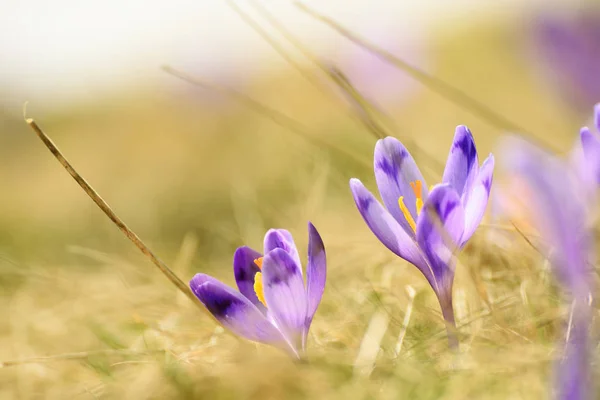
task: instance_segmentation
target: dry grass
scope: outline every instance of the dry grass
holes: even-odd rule
[[[317,147],[230,99],[211,104],[210,96],[175,93],[128,94],[57,115],[37,116],[33,104],[29,109],[75,165],[137,233],[185,280],[202,270],[232,284],[231,256],[235,248],[244,244],[260,248],[263,233],[270,227],[290,228],[301,250],[306,248],[306,221],[313,221],[327,244],[329,276],[325,295],[310,332],[308,362],[297,364],[275,350],[231,337],[181,295],[136,251],[89,201],[23,123],[7,122],[12,131],[0,139],[5,168],[0,171],[0,184],[6,189],[0,201],[0,363],[0,398],[63,398],[366,399],[534,399],[548,397],[552,365],[566,312],[545,261],[518,233],[483,226],[461,255],[455,285],[455,304],[462,349],[457,355],[447,350],[441,315],[432,292],[416,269],[387,252],[372,236],[355,209],[346,182],[355,175],[375,190],[370,165],[374,140],[357,122],[348,118],[344,104],[324,100],[291,71],[256,84],[252,95],[310,127],[312,135],[324,138],[356,157]],[[558,147],[570,144],[582,120],[541,93],[514,49],[517,39],[492,25],[449,36],[433,45],[437,75],[459,86]],[[422,152],[442,161],[450,144],[454,126],[465,123],[473,129],[481,153],[488,153],[500,132],[426,90],[393,111],[399,139],[415,141],[414,153],[429,181],[439,180],[441,172]],[[401,350],[396,352],[400,334],[403,338]]]

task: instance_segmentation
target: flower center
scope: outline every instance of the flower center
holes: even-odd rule
[[[263,288],[262,273],[258,271],[255,275],[253,288],[258,299],[266,308],[267,305],[264,296],[264,290]],[[256,259],[255,258],[254,262],[260,270],[262,269],[263,257],[260,257]]]
[[[422,191],[422,183],[419,179],[415,181],[410,183],[411,188],[412,188],[415,195],[415,201],[417,217],[419,215],[423,206]],[[416,233],[416,223],[414,217],[406,206],[404,202],[404,196],[400,196],[398,200],[399,207],[412,230]]]

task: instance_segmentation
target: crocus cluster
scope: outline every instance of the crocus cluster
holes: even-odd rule
[[[383,206],[358,179],[350,179],[350,186],[357,208],[374,235],[393,253],[417,267],[427,279],[438,299],[446,323],[450,347],[458,346],[452,300],[452,290],[457,253],[465,246],[481,222],[489,199],[494,170],[494,157],[490,154],[480,166],[472,133],[464,125],[456,129],[441,183],[428,188],[413,158],[401,142],[391,137],[379,140],[375,146],[374,171]],[[600,184],[600,104],[594,108],[594,129],[583,128],[569,159],[560,159],[521,139],[508,138],[503,152],[505,169],[513,179],[509,183],[510,193],[528,197],[517,202],[526,206],[525,214],[545,242],[543,248],[554,267],[555,274],[569,296],[571,312],[564,354],[556,368],[555,391],[557,399],[587,400],[592,398],[590,366],[590,329],[592,312],[591,303],[593,289],[589,260],[593,254],[591,231],[587,224],[590,210],[596,198],[593,194]],[[190,281],[190,287],[206,308],[222,325],[241,337],[280,348],[301,359],[305,352],[308,332],[324,291],[326,278],[326,259],[323,241],[314,226],[309,223],[308,261],[305,284],[298,251],[290,233],[282,229],[271,229],[265,234],[263,253],[242,246],[235,251],[233,263],[237,291],[207,274],[198,274]]]
[[[239,290],[236,290],[206,274],[196,274],[190,282],[191,289],[206,308],[222,325],[241,337],[284,349],[294,356],[300,358],[305,350],[307,335],[315,313],[320,303],[324,291],[326,279],[326,256],[323,242],[315,227],[309,223],[308,228],[309,234],[307,274],[305,286],[298,250],[289,231],[282,229],[272,229],[267,232],[264,239],[264,252],[261,253],[248,247],[241,247],[236,250],[233,261],[234,276]]]
[[[480,167],[473,137],[467,126],[457,126],[441,183],[429,189],[413,158],[401,142],[392,137],[379,140],[375,146],[374,163],[375,178],[384,206],[380,204],[358,179],[351,179],[350,185],[357,208],[373,233],[393,253],[414,265],[421,271],[435,292],[448,327],[450,346],[456,346],[456,339],[453,333],[455,325],[452,301],[452,291],[456,252],[464,247],[480,223],[488,203],[494,168],[494,157],[490,154]]]

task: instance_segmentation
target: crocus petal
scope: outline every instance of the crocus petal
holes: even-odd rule
[[[471,188],[478,174],[479,167],[478,162],[478,157],[473,137],[469,129],[465,126],[457,126],[454,138],[449,154],[442,180],[443,183],[447,183],[451,185],[461,197],[464,203],[467,199]]]
[[[284,250],[289,253],[296,262],[300,270],[300,274],[302,275],[301,264],[298,251],[292,236],[290,232],[284,229],[271,229],[265,234],[264,243],[264,253],[265,255],[274,249],[279,248]]]
[[[503,158],[506,170],[514,174],[526,184],[528,189],[528,198],[525,204],[534,224],[548,245],[552,248],[551,260],[555,266],[555,271],[559,279],[570,290],[575,293],[588,293],[589,279],[589,272],[587,268],[587,257],[590,252],[590,235],[586,228],[587,213],[584,195],[579,191],[580,185],[579,176],[567,166],[567,164],[524,140],[516,137],[509,137],[504,141]]]
[[[460,246],[463,247],[473,234],[481,222],[488,203],[492,183],[495,161],[494,157],[491,153],[482,165],[476,178],[467,201],[464,205],[465,217],[465,223],[463,236],[460,241]]]
[[[266,310],[263,304],[259,301],[254,288],[255,276],[260,270],[254,261],[262,256],[262,254],[248,247],[244,246],[237,249],[234,254],[233,265],[235,278],[239,291],[264,313]]]
[[[358,209],[368,226],[378,239],[390,250],[400,257],[413,264],[423,271],[427,271],[426,263],[422,255],[415,242],[392,216],[376,199],[364,186],[359,180],[354,178],[350,180],[350,187],[352,191],[354,199]]]
[[[527,187],[527,200],[524,204],[541,236],[553,249],[546,254],[553,264],[556,275],[572,298],[569,328],[563,356],[559,361],[555,381],[557,392],[554,397],[558,399],[589,399],[596,398],[593,394],[593,384],[590,364],[594,346],[590,341],[590,329],[594,312],[590,302],[590,296],[594,286],[593,269],[588,267],[588,259],[593,259],[592,232],[587,229],[586,223],[589,216],[585,209],[586,197],[577,191],[581,186],[581,176],[565,162],[520,138],[512,137],[505,140],[502,159],[504,168]]]
[[[307,300],[308,304],[307,312],[306,327],[308,328],[319,305],[325,288],[326,278],[326,254],[323,242],[316,228],[309,221],[308,228],[309,233],[308,256],[308,261],[306,274],[307,276]]]
[[[417,217],[416,202],[416,197],[410,183],[419,180],[422,184],[422,190],[421,195],[423,200],[427,197],[428,191],[425,181],[413,158],[401,142],[392,137],[387,137],[378,141],[375,147],[374,162],[374,168],[376,181],[381,197],[386,208],[393,217],[411,237],[415,235],[400,208],[398,203],[400,196],[404,196],[404,204],[412,215],[415,221]]]
[[[236,334],[249,340],[275,345],[284,344],[284,339],[279,330],[243,295],[219,281],[204,274],[196,274],[189,283],[192,291],[208,310],[222,325]]]
[[[592,319],[592,311],[586,299],[579,298],[572,303],[571,314],[569,324],[569,339],[564,348],[562,356],[557,365],[555,378],[557,391],[556,399],[569,399],[584,400],[594,398],[590,367],[594,352],[594,346],[590,339],[590,327]]]
[[[307,298],[302,275],[299,273],[300,269],[293,257],[283,249],[276,248],[264,256],[262,269],[264,293],[269,313],[275,323],[288,339],[293,347],[297,349],[304,334],[307,311]]]
[[[584,158],[583,163],[584,168],[581,172],[585,175],[583,179],[589,179],[596,184],[600,184],[600,137],[592,132],[587,128],[582,128],[580,132],[582,149]]]
[[[454,272],[453,256],[460,243],[464,228],[464,210],[458,193],[448,184],[441,184],[434,187],[425,203],[417,223],[416,239],[419,245],[428,260],[436,282],[434,289],[439,296],[447,296],[451,288]]]
[[[594,124],[599,134],[600,132],[600,103],[597,103],[594,107]]]

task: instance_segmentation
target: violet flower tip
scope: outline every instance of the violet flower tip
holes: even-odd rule
[[[351,178],[349,182],[350,187],[353,192],[355,190],[357,186],[362,186],[362,184],[360,180],[356,178]]]
[[[582,127],[580,130],[580,137],[582,141],[586,139],[584,138],[589,135],[591,135],[591,133],[588,127]]]
[[[469,128],[465,125],[458,125],[455,130],[456,134],[462,133],[473,136]]]
[[[199,288],[202,284],[206,283],[208,275],[202,273],[198,273],[194,275],[194,276],[189,282],[189,286],[192,291],[194,291]]]

